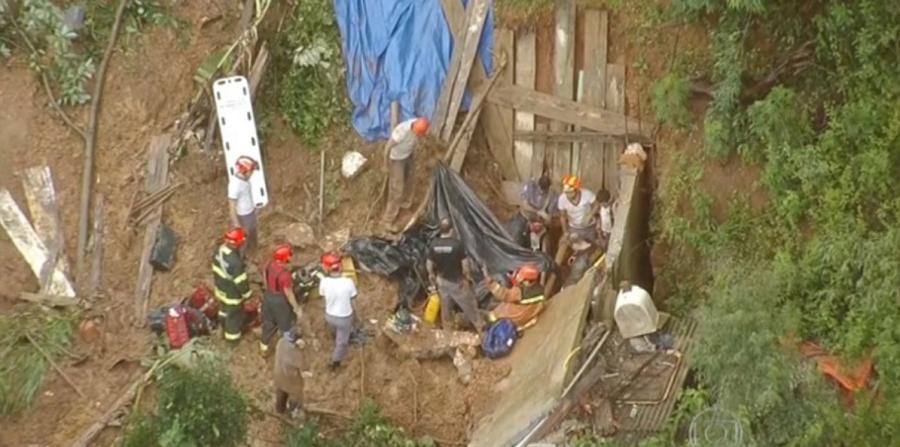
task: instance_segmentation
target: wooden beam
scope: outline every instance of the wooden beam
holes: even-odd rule
[[[449,150],[453,154],[451,159],[450,168],[460,173],[469,147],[469,143],[479,118],[485,98],[490,91],[496,84],[499,79],[506,70],[506,60],[501,60],[489,82],[482,87],[476,94],[472,101],[469,112],[460,130],[454,140],[451,144]]]
[[[574,53],[575,49],[575,15],[576,9],[575,0],[557,0],[555,11],[554,56],[554,95],[567,100],[573,100],[575,93]],[[571,172],[572,147],[570,143],[563,142],[547,146],[551,147],[555,146],[555,150],[549,151],[551,178],[561,178]],[[550,124],[550,131],[562,131],[569,130],[569,123],[553,120]]]
[[[60,270],[66,275],[70,274],[69,266],[64,253],[64,239],[62,233],[58,202],[50,168],[47,165],[29,168],[24,170],[22,181],[33,227],[48,251],[47,262],[42,268],[38,276],[42,291],[46,292],[49,285],[49,280],[54,269]]]
[[[612,136],[625,136],[625,114],[611,112],[532,90],[521,86],[501,84],[495,87],[488,96],[489,101],[503,106],[512,107],[519,111],[532,113],[603,133]],[[630,135],[639,135],[637,120],[628,118],[628,131]],[[651,127],[646,121],[640,126],[646,134]]]
[[[480,63],[477,59],[477,53],[488,10],[487,0],[474,0],[470,5],[468,10],[463,47],[454,46],[454,54],[458,49],[462,51],[459,62],[459,69],[452,83],[451,95],[446,118],[443,123],[440,136],[442,141],[450,141],[456,119],[467,87],[469,76],[472,70],[473,64]],[[450,80],[448,72],[448,77],[445,81],[445,86]]]
[[[465,20],[461,21],[463,25],[458,25],[459,21],[458,17],[456,13],[447,13],[450,0],[444,1],[445,15],[450,25],[451,30],[458,29],[457,33],[453,37],[454,43],[448,68],[436,106],[431,119],[432,124],[428,132],[433,136],[439,139],[448,116],[450,103],[456,78],[460,68],[464,43],[462,32],[464,28]]]
[[[606,101],[606,75],[608,48],[608,12],[588,8],[585,12],[583,31],[584,53],[584,95],[583,102],[587,105],[603,109]],[[603,186],[603,175],[606,156],[604,152],[623,145],[625,141],[615,140],[589,139],[579,150],[579,163],[576,170],[583,180],[585,187],[595,192]]]
[[[530,91],[534,89],[535,85],[536,51],[536,36],[534,32],[529,32],[516,36],[515,46],[516,48],[515,87]],[[514,143],[514,157],[519,176],[524,181],[531,178],[533,158],[533,143],[521,141]],[[504,105],[510,109],[515,109],[515,131],[534,131],[535,125],[534,113],[526,110],[520,110],[511,104]],[[493,93],[497,92],[496,87]]]
[[[624,117],[625,109],[625,81],[626,72],[624,64],[608,64],[607,71],[606,107],[610,112],[614,112]],[[618,195],[619,172],[618,159],[624,148],[624,144],[612,145],[615,150],[604,151],[605,159],[604,165],[603,186],[614,197]],[[645,123],[639,124],[638,120],[626,118],[623,124],[623,128],[627,127],[628,134],[642,130],[646,132],[651,128]]]
[[[4,227],[14,244],[36,276],[40,276],[42,268],[49,259],[47,248],[29,223],[25,216],[10,194],[6,189],[0,189],[0,224]],[[71,283],[62,271],[54,268],[50,276],[50,284],[46,291],[50,294],[71,297],[72,301],[76,301],[74,289]]]
[[[613,136],[595,131],[584,130],[579,131],[561,132],[547,131],[515,132],[513,136],[515,140],[526,141],[540,141],[551,142],[564,141],[576,143],[588,143],[595,142],[599,143],[610,142],[616,142],[624,145],[624,138],[621,136]],[[596,147],[587,145],[582,152],[586,152],[595,149],[600,150]],[[634,139],[631,141],[640,141],[640,139]]]
[[[162,204],[158,204],[146,220],[143,247],[139,264],[139,270],[135,293],[135,314],[136,324],[140,326],[144,324],[146,317],[152,281],[153,268],[150,262],[151,253],[161,223],[162,213]],[[169,155],[168,151],[171,141],[171,134],[153,136],[148,152],[147,171],[145,190],[148,194],[153,194],[165,188],[167,183]]]

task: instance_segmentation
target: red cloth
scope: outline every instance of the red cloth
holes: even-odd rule
[[[852,365],[843,364],[838,357],[831,355],[822,347],[811,341],[805,341],[799,344],[800,352],[816,361],[818,368],[823,374],[841,387],[845,398],[851,407],[853,403],[853,394],[857,391],[868,387],[874,371],[874,364],[872,358],[867,356]]]
[[[285,290],[291,290],[293,286],[293,280],[290,272],[286,267],[284,263],[272,260],[267,266],[265,274],[266,282],[266,290],[271,293],[279,294],[283,294]]]

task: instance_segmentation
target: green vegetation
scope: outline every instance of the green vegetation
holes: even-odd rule
[[[79,34],[65,21],[63,8],[48,0],[24,0],[18,4],[18,10],[12,11],[6,1],[0,1],[0,55],[7,57],[12,54],[12,48],[19,47],[27,54],[30,66],[35,72],[44,74],[58,93],[60,104],[70,106],[83,104],[91,100],[86,87],[96,68],[95,64],[111,29],[116,5],[112,2],[92,0],[84,4],[86,13],[83,31]],[[124,18],[126,35],[138,33],[144,24],[154,24],[171,23],[158,0],[132,0]]]
[[[553,5],[553,0],[498,0],[494,2],[497,21],[507,27],[512,28],[526,28],[532,25],[542,17],[552,17]]]
[[[674,20],[711,29],[709,50],[714,60],[706,75],[716,88],[703,122],[705,150],[679,155],[664,180],[654,225],[669,253],[663,274],[675,288],[669,301],[679,313],[693,313],[699,322],[697,350],[693,358],[711,405],[740,416],[754,445],[781,446],[892,445],[897,438],[896,420],[900,419],[900,351],[897,298],[900,273],[900,129],[900,73],[895,68],[900,62],[900,10],[895,2],[824,0],[812,2],[764,2],[757,0],[675,0],[669,12]],[[795,339],[813,339],[850,362],[871,354],[878,370],[876,393],[861,392],[850,409],[809,361],[796,354]],[[717,204],[703,188],[706,163],[722,161],[731,169],[760,171],[758,186]],[[679,125],[678,103],[686,72],[667,73],[652,91],[653,102],[661,121]],[[768,89],[753,89],[771,70],[789,59],[792,65]],[[749,195],[765,194],[766,200],[751,208]],[[798,50],[808,46],[814,50],[804,56]]]
[[[159,390],[157,396],[155,414],[135,413],[132,417],[123,443],[123,447],[161,447],[172,446],[187,447],[216,446],[231,447],[243,445],[247,434],[248,416],[247,403],[230,377],[225,366],[217,359],[208,357],[189,363],[181,362],[176,359],[168,366],[160,370],[158,376]],[[184,358],[196,358],[191,355]]]
[[[65,353],[73,332],[73,320],[71,316],[65,315],[33,313],[8,316],[0,316],[0,414],[5,415],[18,412],[28,407],[34,399],[50,367],[49,363],[29,339],[29,337],[49,355],[55,358]]]
[[[368,399],[362,405],[350,428],[337,439],[329,439],[322,436],[314,423],[307,423],[288,434],[288,447],[325,447],[358,446],[402,447],[430,447],[435,444],[427,439],[415,440],[411,438],[401,429],[396,427],[381,415],[376,405]]]
[[[692,117],[687,105],[690,94],[690,84],[688,79],[674,74],[668,74],[657,82],[653,87],[651,93],[651,99],[653,108],[657,118],[660,123],[670,125],[676,128],[683,129],[691,125]]]
[[[275,72],[279,74],[275,82],[270,84],[270,95],[276,95],[278,105],[284,118],[306,143],[315,146],[326,133],[337,127],[345,125],[350,108],[346,92],[344,63],[342,59],[340,34],[334,16],[333,2],[329,0],[313,0],[298,3],[278,37],[278,42],[275,54]]]

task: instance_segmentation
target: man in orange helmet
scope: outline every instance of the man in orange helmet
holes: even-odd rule
[[[239,340],[242,334],[242,330],[247,318],[243,305],[251,296],[251,292],[243,259],[239,251],[246,241],[246,231],[239,226],[230,230],[225,234],[223,243],[217,248],[213,256],[212,265],[216,298],[221,304],[219,312],[219,318],[223,328],[224,338],[232,343]]]
[[[530,264],[526,264],[519,267],[510,278],[512,286],[508,288],[503,286],[491,278],[487,270],[483,270],[489,291],[501,302],[489,315],[491,323],[500,319],[511,319],[519,329],[524,329],[534,322],[539,314],[544,310],[544,289],[540,282],[541,272],[537,266]]]
[[[596,216],[601,204],[596,199],[594,193],[586,189],[582,189],[581,179],[574,175],[566,175],[563,180],[563,192],[558,199],[558,205],[563,233],[561,241],[570,241],[570,234],[575,234],[579,239],[593,243],[596,239]]]
[[[259,167],[258,163],[250,157],[242,156],[236,161],[233,171],[234,176],[229,178],[228,188],[229,212],[232,226],[243,228],[247,235],[247,241],[243,248],[244,253],[251,257],[254,253],[258,238],[257,225],[258,224],[255,206],[252,197],[249,179]]]
[[[302,316],[302,312],[293,290],[293,280],[289,266],[293,253],[292,247],[288,244],[279,244],[273,253],[272,259],[267,265],[264,272],[265,292],[263,296],[262,311],[262,330],[260,344],[260,353],[266,356],[269,352],[269,346],[273,336],[279,331],[283,333],[291,329]]]
[[[399,123],[393,130],[384,150],[384,164],[387,168],[389,177],[388,200],[382,219],[382,224],[394,231],[393,224],[400,210],[410,208],[412,204],[412,189],[414,162],[414,154],[417,143],[427,132],[429,127],[428,118],[418,117]]]

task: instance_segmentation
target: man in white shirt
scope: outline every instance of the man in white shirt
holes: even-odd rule
[[[596,238],[596,222],[595,217],[600,206],[595,196],[591,191],[581,188],[581,181],[577,176],[567,175],[563,180],[563,194],[559,195],[558,204],[563,232],[563,241],[570,241],[569,235],[574,234],[580,239],[587,242],[594,242]]]
[[[389,139],[385,146],[384,157],[384,165],[388,168],[389,184],[387,205],[382,218],[382,224],[392,230],[394,221],[399,213],[400,209],[408,209],[412,204],[412,190],[414,159],[414,154],[418,140],[427,133],[429,126],[428,118],[418,117],[400,123],[393,129]]]
[[[243,252],[248,257],[254,253],[257,244],[258,236],[257,228],[258,224],[255,206],[252,197],[249,179],[258,168],[258,163],[250,157],[242,156],[235,163],[234,176],[229,178],[228,191],[230,218],[233,227],[239,227],[244,229],[247,237]]]
[[[353,303],[358,293],[353,280],[342,275],[342,257],[338,253],[328,252],[321,256],[321,262],[327,276],[320,279],[319,290],[320,296],[325,300],[325,319],[335,336],[335,345],[329,367],[332,370],[336,370],[346,356],[354,320]]]

